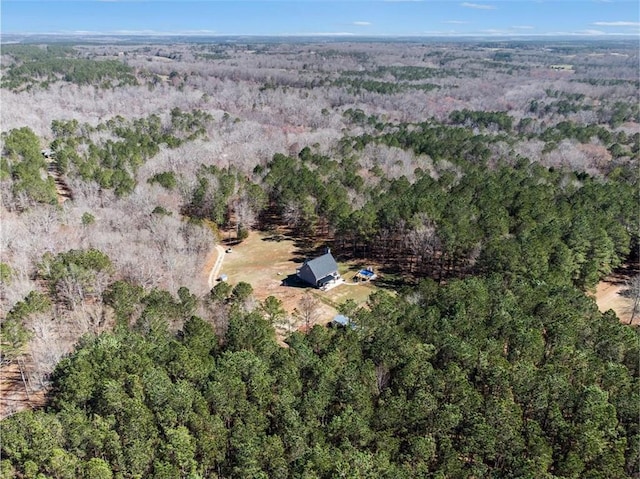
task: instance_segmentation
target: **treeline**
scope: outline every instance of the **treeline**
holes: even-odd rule
[[[132,68],[117,60],[96,60],[77,58],[77,54],[72,47],[51,45],[41,48],[37,46],[21,45],[3,46],[3,55],[10,55],[16,61],[4,71],[1,87],[13,90],[25,88],[29,89],[36,85],[45,88],[51,83],[60,80],[81,85],[94,85],[103,88],[110,88],[121,85],[137,85],[138,81]]]
[[[348,257],[365,257],[376,258],[405,272],[439,279],[467,274],[499,271],[506,275],[514,274],[558,284],[567,280],[582,288],[590,288],[624,261],[630,252],[638,247],[637,175],[629,170],[620,170],[617,177],[605,180],[581,174],[549,170],[523,159],[516,166],[502,165],[491,170],[468,164],[461,170],[441,168],[438,179],[419,171],[413,184],[405,178],[392,180],[381,178],[367,186],[358,173],[357,163],[347,160],[338,162],[304,150],[298,159],[277,155],[267,166],[268,172],[264,179],[269,188],[271,201],[283,218],[304,232],[331,231],[337,252]],[[353,207],[353,196],[359,197],[360,208]]]
[[[591,288],[638,247],[639,215],[637,200],[638,175],[631,167],[619,166],[606,178],[591,177],[587,174],[544,168],[523,158],[514,163],[494,160],[489,146],[501,136],[475,135],[467,129],[425,124],[417,128],[400,127],[395,131],[344,139],[342,152],[354,154],[337,161],[304,149],[297,158],[276,155],[267,165],[264,180],[272,204],[288,223],[307,233],[332,234],[338,252],[349,257],[374,257],[405,272],[438,278],[491,271],[516,272],[530,277],[555,283],[569,279],[581,288]],[[404,178],[387,179],[376,166],[363,173],[356,156],[369,142],[380,142],[431,157],[435,162],[435,172],[415,170],[413,183]],[[560,127],[559,134],[574,134]],[[491,113],[484,117],[495,121]],[[589,136],[601,130],[593,129]]]
[[[334,84],[340,87],[345,87],[347,92],[354,94],[358,94],[366,91],[383,94],[394,94],[410,90],[418,90],[429,91],[441,88],[439,85],[430,83],[409,84],[405,83],[387,82],[365,79],[356,79],[348,78],[335,81]]]
[[[181,212],[188,217],[212,222],[218,228],[231,228],[235,225],[239,239],[245,239],[249,230],[255,223],[259,214],[267,208],[267,196],[262,188],[234,168],[223,168],[201,165],[196,174],[195,188],[190,192],[188,202],[183,205]],[[163,186],[167,187],[166,182]]]
[[[2,134],[3,150],[0,159],[0,184],[9,185],[10,194],[22,204],[33,202],[55,204],[57,200],[55,184],[53,178],[47,175],[48,164],[41,151],[39,139],[27,126]]]
[[[345,136],[341,141],[342,152],[349,147],[360,151],[369,143],[379,143],[411,150],[418,154],[425,154],[435,159],[441,159],[456,162],[485,162],[494,156],[489,146],[502,142],[512,147],[519,141],[538,139],[545,142],[544,154],[554,151],[563,140],[573,140],[585,145],[598,141],[615,159],[626,158],[636,160],[640,159],[640,133],[628,134],[623,131],[616,132],[602,125],[596,124],[580,124],[567,120],[547,127],[530,117],[522,118],[514,128],[513,118],[506,112],[455,110],[449,116],[449,125],[431,120],[414,124],[388,122],[375,115],[367,115],[361,110],[347,109],[343,115],[355,124],[372,126],[375,130],[353,137]],[[629,112],[630,110],[616,104],[615,108],[621,108],[605,115],[618,124],[623,120],[615,120],[617,111]],[[481,133],[475,133],[473,129],[478,129]]]
[[[510,133],[513,123],[513,118],[505,112],[496,112],[474,111],[466,110],[458,111],[456,110],[450,114],[450,119],[453,124],[460,125],[466,125],[477,128],[486,128],[493,127]]]
[[[0,361],[9,363],[23,356],[26,345],[33,335],[33,329],[27,325],[34,315],[45,315],[73,310],[87,302],[100,302],[107,286],[113,281],[114,267],[109,257],[101,251],[94,249],[86,250],[71,250],[55,255],[48,252],[40,259],[34,275],[43,287],[43,292],[32,290],[23,300],[16,303],[0,324],[0,343],[2,347],[0,354]],[[8,283],[12,280],[9,269],[7,277],[2,280]]]
[[[346,302],[341,310],[352,318],[354,327],[334,329],[316,326],[307,334],[293,333],[287,340],[288,348],[279,347],[269,320],[267,301],[250,312],[245,307],[250,288],[237,288],[202,299],[205,317],[193,316],[199,301],[183,287],[177,298],[158,290],[148,291],[126,282],[116,282],[105,291],[102,300],[112,308],[120,326],[114,332],[85,338],[71,356],[62,360],[55,371],[47,409],[16,414],[1,423],[2,477],[119,478],[232,477],[236,478],[341,477],[376,478],[465,477],[626,478],[638,470],[638,331],[620,325],[613,314],[600,314],[582,291],[496,275],[452,281],[444,287],[429,280],[394,297],[382,292],[371,297],[365,309]],[[224,336],[216,335],[210,323],[225,310],[229,322]],[[168,324],[184,324],[177,334],[170,333]]]
[[[366,257],[379,260],[405,273],[442,279],[447,277],[498,271],[558,284],[568,281],[582,288],[592,288],[604,276],[620,265],[638,246],[638,207],[636,199],[637,179],[632,171],[621,169],[617,176],[606,181],[583,174],[549,170],[523,160],[515,168],[504,164],[493,170],[470,166],[461,176],[454,170],[443,169],[438,180],[425,173],[418,173],[414,184],[403,178],[395,180],[377,178],[377,183],[367,185],[360,175],[357,162],[347,159],[336,161],[304,150],[298,159],[277,154],[267,165],[263,181],[268,192],[270,209],[300,234],[334,238],[335,251],[346,257]],[[229,198],[235,188],[237,175],[231,174],[227,180],[219,176],[217,193],[206,193],[207,183],[202,181],[188,210],[221,226],[227,222]],[[263,198],[255,184],[245,183],[242,189],[253,188],[252,198]],[[268,205],[262,200],[252,202],[253,212],[259,212]],[[359,196],[360,208],[354,207],[353,196]]]
[[[22,44],[7,44],[3,46],[2,53],[11,56],[14,60],[22,63],[42,61],[52,58],[64,57],[66,56],[75,54],[75,50],[72,46],[61,44],[41,45],[43,46]]]
[[[342,73],[346,76],[358,76],[367,75],[375,78],[379,78],[391,76],[398,82],[416,81],[433,78],[441,78],[449,76],[457,76],[463,74],[463,72],[449,69],[417,66],[378,66],[374,69],[365,72],[359,71],[346,71]]]
[[[76,120],[54,120],[50,129],[55,139],[50,143],[50,150],[44,150],[59,173],[71,177],[78,177],[86,182],[94,182],[104,189],[112,189],[119,196],[130,194],[137,183],[137,171],[148,159],[158,154],[162,146],[173,148],[206,135],[205,128],[213,118],[208,114],[199,110],[186,113],[175,107],[170,113],[169,120],[164,124],[158,115],[132,120],[116,117],[96,126],[81,124]],[[11,200],[5,202],[6,207],[17,202],[23,206],[36,203],[56,203],[57,199],[54,179],[46,174],[49,164],[40,147],[41,141],[27,126],[2,134],[3,148],[0,160],[0,181],[9,186]]]

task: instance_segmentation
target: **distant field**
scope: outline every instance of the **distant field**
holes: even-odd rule
[[[310,290],[319,301],[318,316],[317,323],[322,324],[330,321],[337,312],[336,306],[351,298],[358,304],[363,304],[372,292],[377,289],[374,283],[353,284],[352,279],[358,269],[355,264],[339,263],[340,272],[347,283],[325,292],[309,287],[283,285],[283,281],[289,276],[295,274],[304,257],[292,238],[282,236],[276,240],[272,235],[260,232],[252,232],[246,240],[234,247],[232,252],[226,254],[220,274],[226,274],[230,284],[234,285],[241,281],[249,283],[254,287],[254,296],[261,301],[272,295],[282,301],[287,312],[292,313],[305,293]]]

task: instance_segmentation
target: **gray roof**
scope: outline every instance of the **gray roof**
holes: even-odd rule
[[[309,267],[311,271],[317,280],[321,279],[337,271],[338,270],[338,266],[336,262],[331,253],[327,253],[323,255],[311,260],[305,262],[305,265]]]

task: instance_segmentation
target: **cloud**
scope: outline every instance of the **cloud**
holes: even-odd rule
[[[454,20],[450,20],[448,21],[444,21],[440,23],[449,24],[461,25],[464,24],[468,24],[471,22],[465,21]]]
[[[214,30],[181,30],[163,31],[148,29],[143,30],[116,30],[108,32],[104,34],[126,35],[140,35],[163,36],[181,35],[182,36],[198,36],[217,35],[218,33]]]
[[[365,21],[356,21],[352,22],[352,25],[359,26],[368,26],[372,25],[371,22]]]
[[[576,34],[581,35],[587,35],[591,36],[592,35],[605,35],[606,33],[602,31],[598,30],[590,29],[586,29],[588,30],[584,30],[575,32]]]
[[[602,21],[598,21],[600,22],[595,22],[591,24],[597,26],[621,27],[638,27],[640,26],[640,22],[622,21],[614,21],[610,22]]]
[[[516,25],[518,26],[514,26],[510,27],[513,29],[522,30],[529,30],[534,29],[534,27],[529,25]]]
[[[462,4],[461,2],[461,6],[468,8],[484,10],[493,10],[497,8],[494,5],[482,4],[471,3],[467,2],[463,2]]]
[[[301,32],[297,33],[283,33],[274,36],[333,36],[355,36],[354,32]]]

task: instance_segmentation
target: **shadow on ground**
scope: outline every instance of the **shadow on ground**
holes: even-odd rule
[[[303,289],[312,289],[307,283],[303,281],[295,274],[290,274],[282,280],[282,285],[284,286]]]

